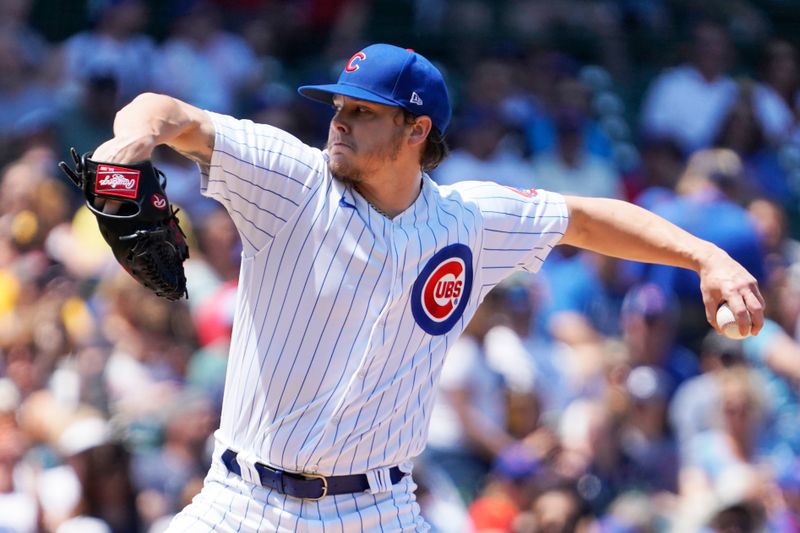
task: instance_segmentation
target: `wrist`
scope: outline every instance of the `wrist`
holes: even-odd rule
[[[709,266],[715,262],[719,257],[727,257],[728,255],[725,251],[709,241],[701,241],[701,245],[694,250],[691,255],[691,259],[694,271],[700,274]]]

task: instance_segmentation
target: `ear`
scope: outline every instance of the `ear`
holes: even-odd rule
[[[417,117],[415,123],[411,127],[408,141],[410,146],[415,146],[423,144],[427,138],[432,128],[432,122],[429,116],[424,115]]]

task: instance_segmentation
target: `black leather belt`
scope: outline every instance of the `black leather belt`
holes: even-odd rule
[[[263,487],[275,489],[281,493],[298,498],[313,500],[318,500],[329,495],[363,492],[369,489],[368,477],[364,474],[325,477],[321,475],[309,474],[299,474],[274,469],[261,463],[256,463],[255,467]],[[229,449],[223,452],[221,458],[228,470],[241,477],[241,469],[236,459],[237,453]],[[399,482],[406,474],[396,467],[390,468],[390,478],[393,485]]]

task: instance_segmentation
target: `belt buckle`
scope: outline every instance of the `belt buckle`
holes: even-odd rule
[[[322,492],[320,496],[312,498],[305,498],[306,500],[313,501],[318,501],[327,496],[328,488],[328,482],[326,477],[322,475],[318,474],[305,473],[302,475],[308,479],[320,479],[322,483]]]

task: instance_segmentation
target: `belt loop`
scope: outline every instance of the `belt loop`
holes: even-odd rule
[[[239,452],[236,456],[236,460],[240,467],[241,475],[242,479],[252,484],[260,486],[262,484],[260,475],[255,466],[257,458],[252,452]]]
[[[283,494],[287,494],[286,481],[287,477],[285,472],[281,470],[276,470],[276,477],[277,487],[275,487],[279,492]]]
[[[377,494],[391,491],[393,484],[391,478],[390,468],[384,468],[368,471],[366,474],[369,487],[367,491],[371,494]]]

